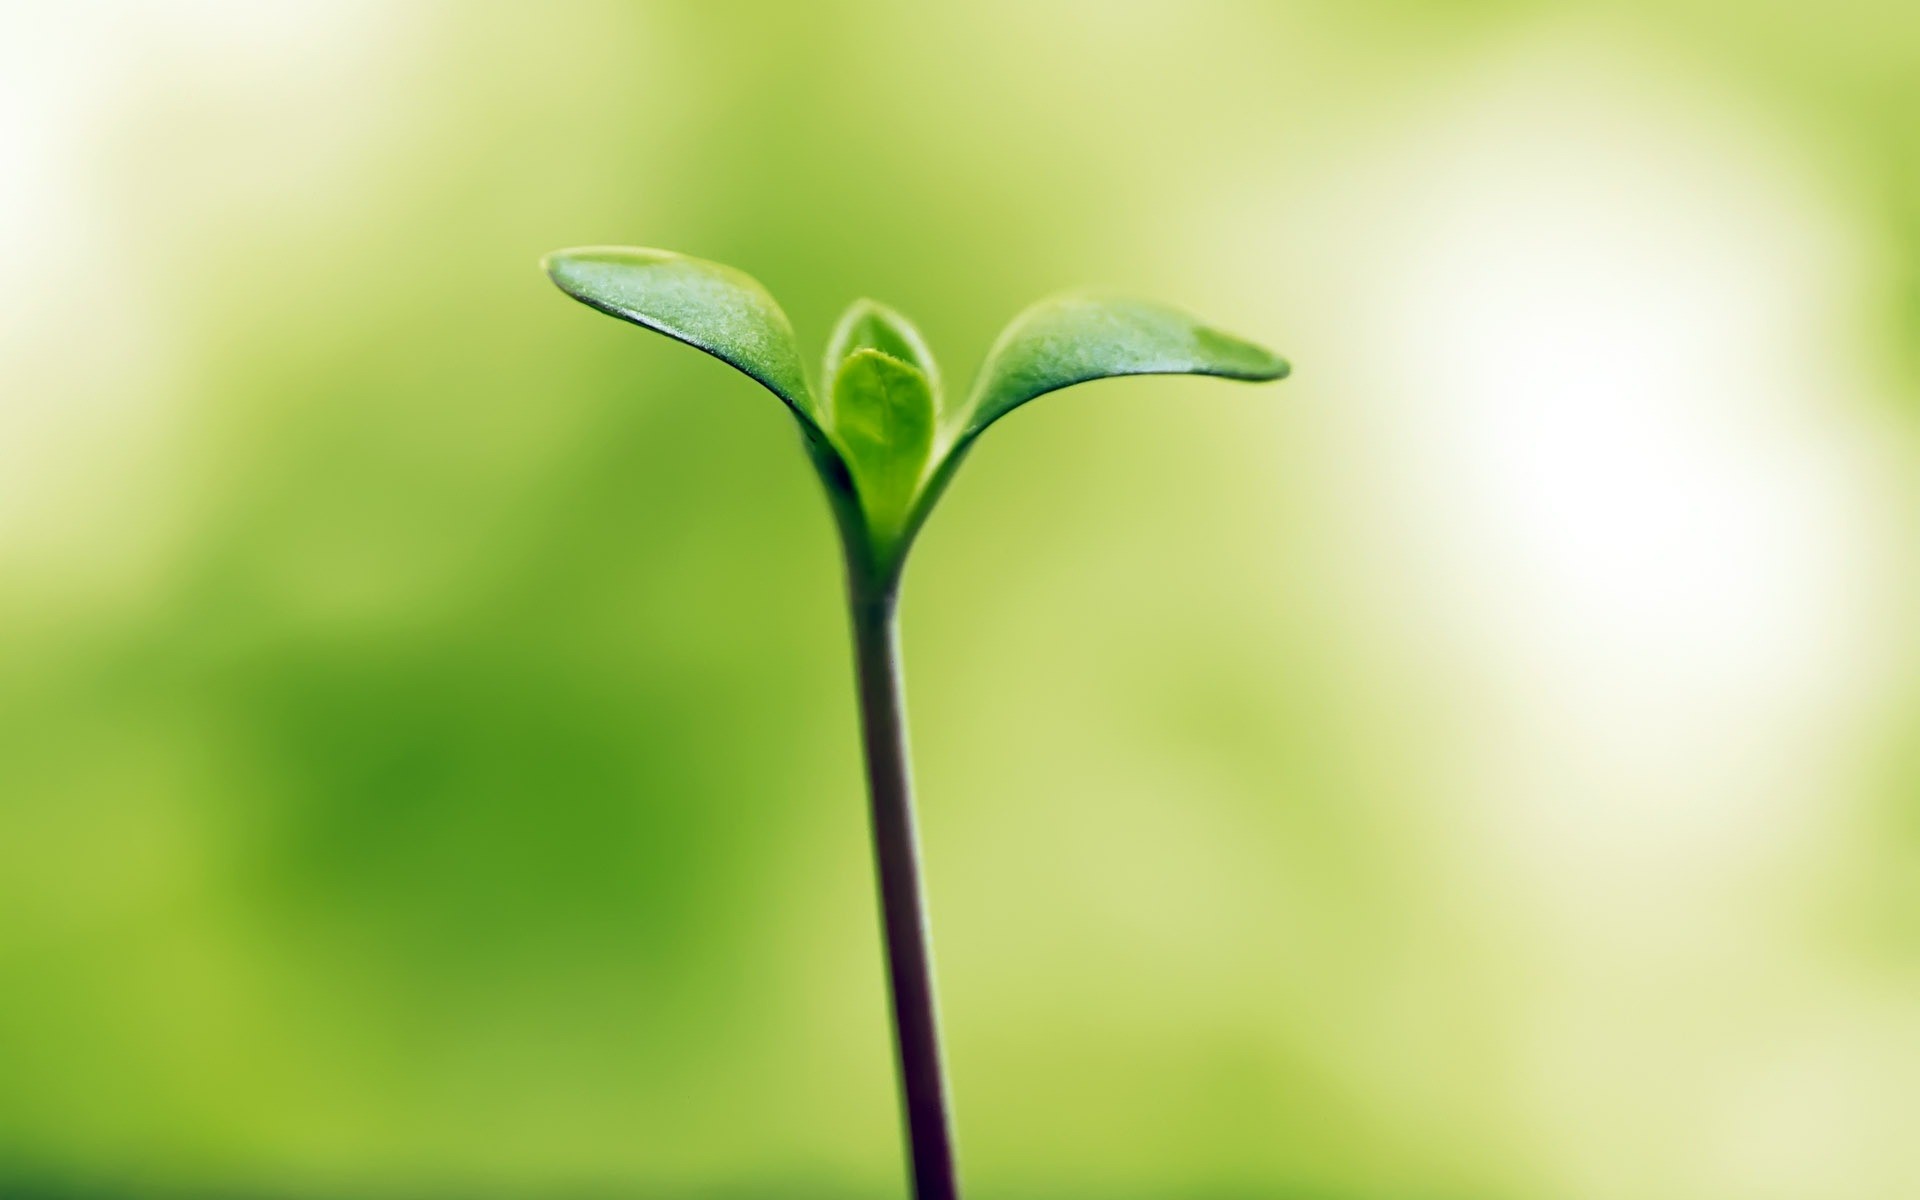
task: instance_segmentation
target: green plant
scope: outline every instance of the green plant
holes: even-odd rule
[[[1098,378],[1146,374],[1197,374],[1251,381],[1280,380],[1290,369],[1283,359],[1166,306],[1076,293],[1044,301],[1023,312],[998,338],[964,401],[948,404],[937,366],[918,331],[898,312],[870,300],[857,301],[841,318],[830,340],[818,393],[808,379],[790,322],[760,283],[730,267],[666,251],[590,246],[553,253],[543,265],[564,292],[598,310],[678,339],[730,364],[774,392],[794,414],[839,526],[844,553],[900,1079],[915,1196],[922,1200],[953,1200],[957,1191],[910,788],[896,615],[901,574],[908,552],[935,504],[979,435],[999,418],[1039,395]]]

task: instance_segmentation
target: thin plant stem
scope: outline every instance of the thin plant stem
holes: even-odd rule
[[[875,857],[888,969],[898,1071],[915,1200],[958,1200],[959,1195],[950,1118],[939,1039],[928,924],[923,896],[912,798],[897,629],[897,582],[866,586],[856,571],[849,588]]]

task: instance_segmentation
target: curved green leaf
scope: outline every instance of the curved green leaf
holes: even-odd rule
[[[598,310],[680,340],[730,364],[774,392],[811,426],[818,428],[819,419],[790,322],[776,301],[758,281],[733,267],[657,249],[603,246],[568,249],[548,255],[542,265],[555,284],[568,294]]]
[[[833,380],[846,358],[863,348],[876,350],[919,369],[932,388],[937,403],[942,388],[938,367],[919,330],[902,313],[876,301],[864,298],[854,302],[841,316],[829,341],[824,378]]]
[[[1140,374],[1198,374],[1253,381],[1282,379],[1290,367],[1271,352],[1164,305],[1078,294],[1049,299],[1026,310],[996,340],[966,405],[944,413],[938,368],[919,331],[902,314],[871,300],[856,301],[839,320],[827,351],[824,395],[811,391],[788,318],[762,285],[732,267],[657,249],[589,246],[553,253],[542,264],[560,289],[596,309],[686,342],[736,367],[780,396],[801,420],[805,445],[822,479],[847,547],[849,568],[872,582],[896,577],[908,548],[979,433],[1009,411],[1044,393],[1103,377]]]
[[[1042,394],[1099,378],[1147,374],[1199,374],[1249,381],[1282,379],[1290,369],[1286,361],[1259,346],[1209,326],[1176,308],[1147,302],[1070,294],[1040,302],[1019,315],[1002,333],[988,355],[963,416],[960,439],[966,441],[1015,408]]]
[[[881,351],[865,347],[854,351],[841,362],[832,382],[833,427],[837,440],[847,457],[870,530],[889,543],[904,526],[916,498],[931,453],[936,417],[932,383],[919,368]]]

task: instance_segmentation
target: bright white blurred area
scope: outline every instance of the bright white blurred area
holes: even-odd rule
[[[314,215],[367,181],[354,175],[378,125],[383,74],[374,68],[406,24],[365,4],[260,6],[221,0],[165,4],[0,5],[0,278],[0,417],[0,564],[14,564],[37,591],[90,602],[150,594],[193,516],[193,422],[206,344],[205,266],[222,244],[299,212]],[[325,239],[328,231],[308,229],[306,241]]]
[[[1412,662],[1447,743],[1442,774],[1421,781],[1440,885],[1492,946],[1485,998],[1503,1016],[1502,1057],[1486,1066],[1555,1197],[1775,1200],[1817,1195],[1896,1198],[1920,1186],[1914,1128],[1920,1011],[1892,1000],[1883,964],[1836,959],[1824,941],[1840,865],[1852,860],[1914,662],[1917,522],[1912,455],[1857,335],[1873,252],[1798,147],[1770,136],[1759,111],[1680,84],[1630,46],[1564,26],[1508,46],[1443,93],[1361,170],[1364,256],[1350,298],[1368,343],[1347,350],[1361,376],[1326,390],[1356,404],[1348,451],[1369,456],[1354,529],[1373,564],[1373,603]]]

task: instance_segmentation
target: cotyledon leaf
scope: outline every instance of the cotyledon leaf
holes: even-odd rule
[[[995,341],[960,418],[959,438],[963,443],[1015,408],[1042,394],[1099,378],[1148,374],[1200,374],[1247,381],[1282,379],[1290,369],[1285,360],[1259,346],[1212,327],[1173,307],[1147,302],[1074,293],[1041,301],[1018,316]]]
[[[569,295],[603,312],[665,334],[713,355],[758,381],[785,401],[807,425],[818,431],[822,419],[811,392],[791,324],[780,306],[759,282],[743,272],[724,265],[663,250],[629,247],[597,246],[563,250],[547,255],[542,264],[554,283]]]
[[[846,454],[870,531],[886,542],[892,543],[904,526],[918,494],[931,451],[936,418],[932,384],[919,368],[876,349],[862,348],[843,358],[832,380],[834,433]]]
[[[868,568],[893,572],[977,434],[1008,412],[1041,394],[1099,378],[1141,374],[1202,374],[1249,381],[1279,380],[1290,370],[1282,358],[1165,305],[1078,293],[1043,301],[1019,315],[997,339],[966,403],[949,413],[941,400],[938,368],[918,331],[904,316],[872,300],[857,301],[840,320],[828,349],[825,395],[811,392],[788,318],[762,285],[735,268],[668,251],[626,247],[584,247],[550,254],[542,263],[558,287],[591,307],[680,340],[723,360],[775,392],[799,416],[837,517]]]
[[[893,308],[870,299],[861,299],[854,302],[841,316],[829,341],[823,378],[833,380],[845,360],[857,350],[874,349],[919,369],[931,386],[937,405],[942,390],[938,367],[920,332],[910,320]]]

